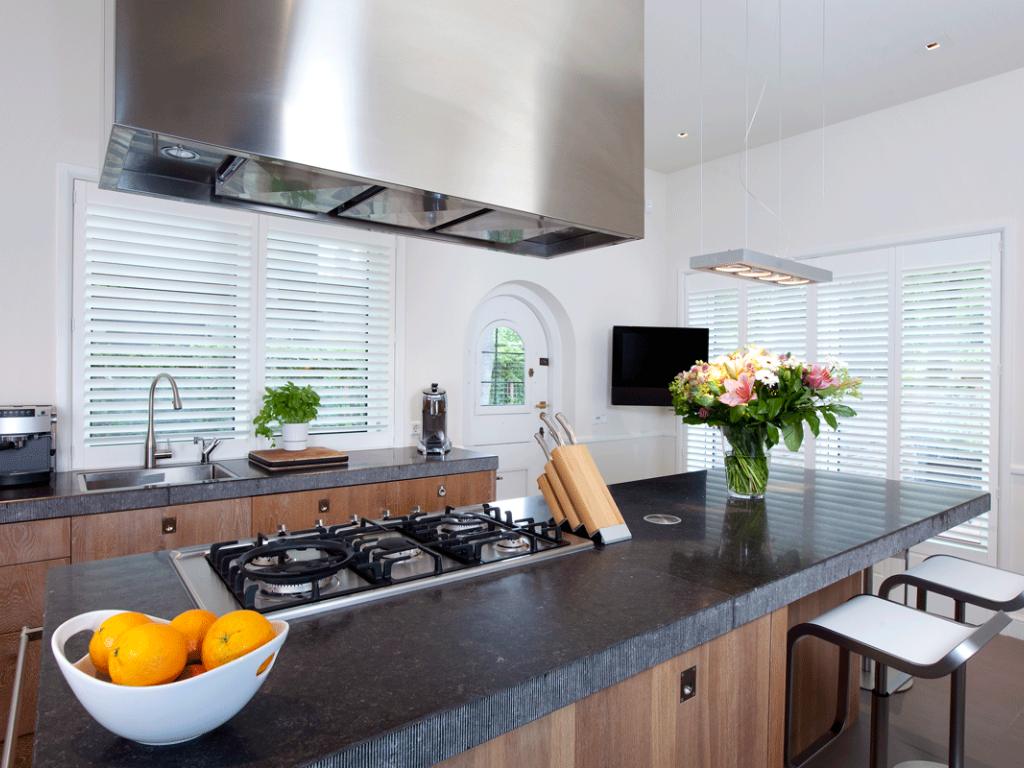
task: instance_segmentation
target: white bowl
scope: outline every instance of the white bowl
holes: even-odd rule
[[[138,687],[116,685],[99,679],[88,654],[73,664],[65,655],[64,646],[71,637],[82,631],[95,631],[107,618],[123,611],[103,610],[84,613],[66,621],[57,628],[52,637],[51,647],[62,674],[83,707],[106,729],[122,737],[147,745],[169,745],[194,739],[226,722],[244,707],[266,679],[288,634],[289,624],[279,620],[271,621],[276,637],[263,646],[235,660],[193,678],[158,686]],[[168,623],[165,619],[149,616],[155,622]],[[270,664],[259,670],[268,659]]]

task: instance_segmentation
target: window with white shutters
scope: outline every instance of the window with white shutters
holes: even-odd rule
[[[944,483],[992,492],[996,475],[998,373],[995,330],[998,326],[998,280],[1002,235],[987,233],[819,258],[813,263],[833,271],[834,281],[797,290],[739,282],[732,290],[722,278],[699,275],[686,277],[687,325],[710,327],[712,339],[724,340],[720,353],[749,343],[822,361],[834,358],[844,362],[861,382],[862,399],[849,401],[858,416],[842,420],[836,432],[823,425],[818,439],[805,440],[804,450],[814,452],[814,467],[841,474],[887,477],[923,484]],[[961,553],[990,558],[993,544],[991,531],[998,498],[993,492],[993,511],[939,536],[933,543],[958,546]],[[686,427],[687,469],[702,469],[716,462],[717,434],[704,428]],[[798,458],[783,449],[775,449],[772,462],[783,466]],[[721,311],[723,295],[733,297],[728,311]]]
[[[275,222],[269,226],[266,240],[264,330],[265,381],[267,386],[279,386],[289,381],[301,386],[311,385],[322,397],[318,417],[311,425],[311,433],[348,432],[382,432],[390,429],[392,393],[392,238],[382,237],[376,246],[361,232],[357,241],[345,237],[352,230],[326,225],[298,228]]]
[[[709,328],[709,358],[733,352],[739,345],[740,333],[739,321],[740,291],[734,288],[693,291],[687,294],[686,301],[687,327]],[[722,464],[722,445],[719,430],[703,426],[694,425],[686,427],[686,462],[688,471],[703,469]]]
[[[146,435],[148,386],[153,377],[164,370],[174,376],[186,408],[174,411],[168,393],[162,389],[155,405],[162,438],[190,440],[195,433],[225,437],[244,436],[249,430],[251,296],[254,229],[251,219],[239,215],[195,216],[196,206],[165,204],[160,210],[125,195],[103,191],[90,184],[78,190],[76,201],[77,237],[81,256],[76,271],[76,385],[80,402],[77,431],[85,447],[140,444]]]
[[[889,273],[876,273],[840,278],[817,287],[817,359],[841,359],[861,382],[862,399],[849,403],[858,412],[855,418],[841,420],[837,432],[825,427],[815,442],[815,467],[820,469],[884,477],[888,470],[888,445],[890,392]]]
[[[346,433],[340,447],[378,447],[392,444],[395,237],[346,228],[100,190],[94,183],[76,182],[72,336],[72,462],[79,467],[139,463],[147,425],[148,386],[156,373],[169,372],[178,384],[184,408],[174,411],[167,382],[158,384],[155,412],[158,440],[175,442],[186,459],[194,435],[232,439],[217,451],[220,457],[243,456],[256,444],[251,423],[266,385],[310,384],[321,394],[321,408],[313,433]]]
[[[777,354],[790,354],[803,360],[807,354],[808,327],[807,306],[808,290],[803,286],[786,287],[772,285],[760,287],[756,286],[747,289],[747,344],[760,346]],[[771,454],[771,463],[782,466],[804,467],[808,443],[806,439],[797,452],[791,452],[783,444]],[[804,433],[809,435],[807,428]]]
[[[993,359],[992,276],[991,260],[906,269],[902,275],[901,306],[902,318],[900,412],[899,477],[904,480],[919,482],[939,482],[986,490],[990,488],[992,467]],[[988,518],[987,514],[944,534],[938,538],[982,549],[988,546]]]

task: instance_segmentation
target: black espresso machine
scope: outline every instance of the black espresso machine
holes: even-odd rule
[[[0,487],[48,483],[55,468],[56,410],[51,406],[0,405]]]

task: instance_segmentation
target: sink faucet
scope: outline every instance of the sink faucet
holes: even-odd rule
[[[209,464],[211,455],[216,448],[220,445],[221,439],[217,438],[207,439],[200,436],[194,436],[193,443],[201,446],[201,455],[200,464]]]
[[[168,450],[157,450],[154,428],[154,398],[156,386],[161,378],[166,378],[172,389],[174,410],[179,410],[183,407],[176,382],[172,376],[164,371],[154,377],[150,385],[148,400],[148,425],[145,443],[145,469],[154,468],[158,459],[172,458],[172,452]]]

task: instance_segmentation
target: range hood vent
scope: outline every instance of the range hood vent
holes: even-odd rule
[[[527,0],[513,4],[440,0],[427,4],[396,0],[217,0],[150,0],[116,5],[115,116],[100,184],[103,188],[233,206],[474,245],[507,252],[547,257],[643,237],[642,0]]]

